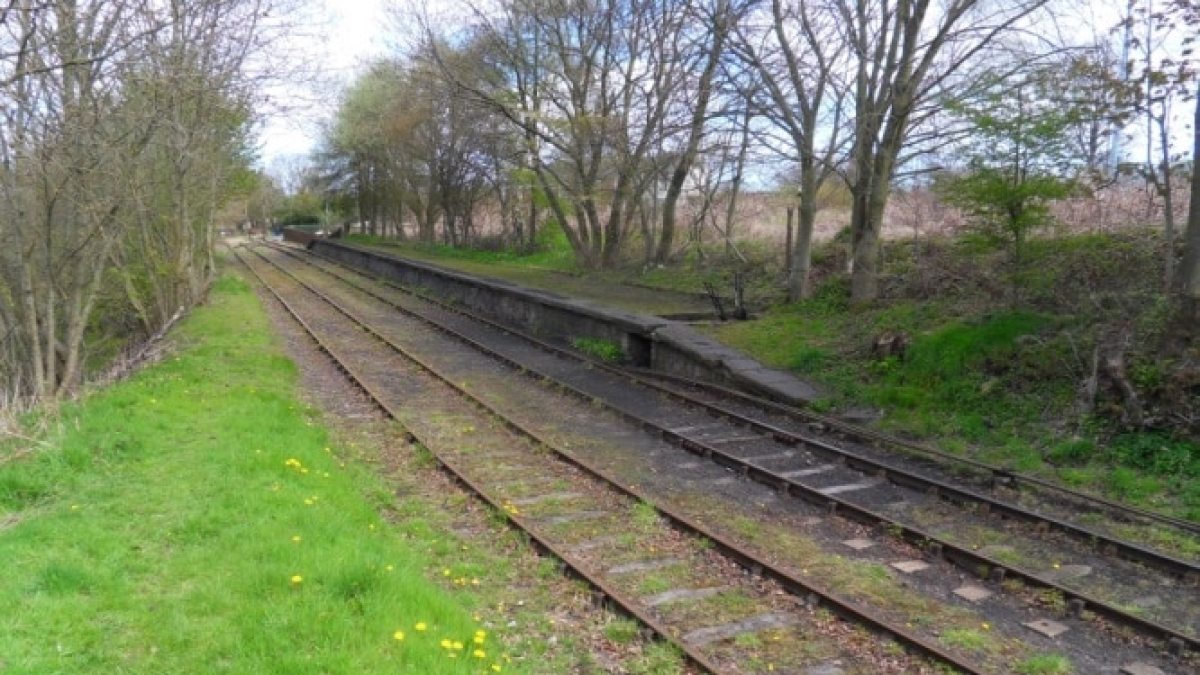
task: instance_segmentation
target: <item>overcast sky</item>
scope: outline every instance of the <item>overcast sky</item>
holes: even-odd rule
[[[330,119],[336,109],[338,93],[367,62],[390,52],[396,39],[397,24],[389,15],[389,6],[409,4],[420,10],[440,13],[444,20],[454,21],[453,0],[302,0],[311,16],[296,20],[300,25],[313,26],[314,34],[295,38],[293,49],[317,65],[322,74],[321,85],[286,83],[272,91],[269,96],[276,104],[260,111],[262,118],[258,135],[260,165],[279,177],[282,166],[305,156],[316,147],[321,135],[321,124]],[[1061,29],[1104,34],[1120,19],[1125,0],[1091,0],[1081,4],[1065,2]],[[1128,159],[1144,157],[1144,137],[1139,124],[1132,124],[1126,131],[1133,137],[1126,141],[1123,155]],[[1174,125],[1181,134],[1190,130],[1185,123]],[[1179,106],[1181,110],[1190,114],[1190,106]]]
[[[261,112],[264,118],[258,136],[261,164],[268,169],[281,160],[305,155],[314,148],[320,136],[320,124],[335,111],[340,86],[350,82],[364,63],[388,52],[389,21],[386,10],[391,0],[312,0],[310,10],[317,28],[316,34],[296,39],[295,50],[313,59],[321,72],[321,85],[284,83],[270,94],[274,103]]]

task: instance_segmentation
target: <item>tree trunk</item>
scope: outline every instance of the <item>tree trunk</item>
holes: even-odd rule
[[[658,246],[653,259],[660,264],[666,262],[673,246],[675,232],[676,206],[686,179],[696,159],[705,127],[705,121],[712,90],[712,81],[720,61],[727,32],[726,14],[728,10],[728,3],[723,1],[718,8],[713,27],[713,41],[698,84],[698,96],[690,119],[688,139],[684,150],[673,171],[663,203],[661,225]]]
[[[1190,190],[1190,209],[1184,236],[1185,253],[1179,271],[1179,281],[1177,295],[1177,323],[1186,337],[1194,340],[1200,336],[1200,176],[1200,172],[1192,171]],[[1192,157],[1200,157],[1200,92],[1197,93],[1193,128],[1194,144]]]

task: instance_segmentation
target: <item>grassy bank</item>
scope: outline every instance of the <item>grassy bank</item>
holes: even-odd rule
[[[814,407],[843,413],[857,410],[880,416],[877,426],[903,435],[931,441],[942,448],[1041,475],[1128,502],[1200,521],[1200,447],[1184,428],[1170,425],[1180,394],[1168,380],[1176,361],[1158,353],[1167,314],[1157,284],[1161,254],[1151,233],[1076,236],[1030,241],[1019,304],[1012,304],[1006,253],[968,239],[925,242],[920,249],[895,243],[886,251],[883,301],[867,307],[851,307],[845,279],[834,273],[844,262],[836,246],[822,249],[818,288],[813,298],[792,304],[778,303],[757,320],[713,327],[714,336],[765,361],[823,385],[828,395]],[[1125,411],[1115,393],[1102,391],[1090,413],[1078,405],[1082,382],[1091,374],[1093,351],[1099,341],[1119,333],[1128,336],[1126,358],[1131,379],[1145,407],[1148,428],[1133,428],[1121,418]],[[892,356],[872,350],[879,336],[902,336],[908,347]]]
[[[412,514],[398,529],[386,526],[375,508],[392,497],[381,479],[331,445],[326,432],[295,397],[296,370],[276,346],[256,298],[241,281],[226,277],[217,284],[210,305],[197,310],[180,329],[178,354],[125,382],[66,406],[44,445],[17,459],[0,457],[0,671],[8,673],[187,672],[483,672],[512,671],[480,610],[486,599],[447,590],[425,554],[445,537]],[[446,574],[490,583],[486,558]]]

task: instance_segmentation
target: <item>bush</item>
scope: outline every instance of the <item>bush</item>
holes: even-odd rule
[[[625,357],[624,351],[620,345],[610,340],[587,337],[577,337],[572,339],[571,343],[577,350],[600,360],[612,363],[623,361]]]

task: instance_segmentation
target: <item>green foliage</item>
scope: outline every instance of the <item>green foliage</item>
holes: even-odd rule
[[[945,179],[938,185],[939,193],[949,203],[957,206],[973,217],[979,232],[992,241],[1010,244],[1024,240],[1030,232],[1050,224],[1051,220],[1049,206],[1052,201],[1070,196],[1074,189],[1074,182],[1045,173],[1033,174],[1015,172],[1009,169],[989,166],[981,162],[973,165],[965,175]]]
[[[1124,466],[1135,467],[1159,476],[1187,479],[1200,479],[1200,445],[1186,440],[1172,438],[1166,434],[1153,432],[1121,434],[1114,438],[1110,445],[1109,450],[1114,460]]]
[[[1056,654],[1039,654],[1026,659],[1016,666],[1016,672],[1022,675],[1068,675],[1075,671],[1069,659],[1064,656]]]
[[[219,670],[238,672],[480,672],[477,659],[449,660],[438,642],[443,636],[470,644],[477,627],[467,598],[445,592],[425,571],[429,551],[443,534],[422,529],[426,516],[414,510],[395,526],[406,531],[405,539],[389,533],[369,497],[391,492],[370,469],[338,461],[325,434],[295,397],[296,368],[279,353],[255,296],[244,283],[227,277],[217,284],[210,304],[197,310],[181,328],[186,350],[120,384],[63,407],[61,433],[29,457],[0,465],[0,560],[5,561],[0,590],[5,617],[0,646],[6,667],[19,672],[189,672]],[[422,634],[413,629],[418,620],[431,628]],[[402,643],[393,636],[397,629],[408,633]]]
[[[285,198],[273,214],[279,224],[285,226],[320,225],[324,219],[324,205],[320,195],[312,192],[303,191]]]
[[[615,363],[620,362],[625,359],[625,354],[620,344],[606,339],[587,337],[574,337],[571,341],[572,346],[583,353],[606,362]]]
[[[1047,453],[1047,459],[1056,464],[1080,464],[1085,463],[1095,457],[1097,450],[1095,442],[1090,439],[1077,438],[1055,444]]]
[[[960,208],[967,214],[984,237],[1008,245],[1012,269],[1010,275],[1014,305],[1018,303],[1023,271],[1022,247],[1029,234],[1051,222],[1049,203],[1069,196],[1076,188],[1075,182],[1061,173],[1066,150],[1065,133],[1073,121],[1071,112],[1056,104],[1044,94],[1051,85],[1052,74],[1030,70],[1014,88],[1009,79],[1000,76],[979,100],[968,102],[949,102],[948,107],[973,125],[975,143],[967,170],[962,175],[942,175],[934,187],[945,201]]]
[[[993,315],[976,322],[960,322],[950,324],[931,334],[921,336],[914,341],[907,353],[899,373],[899,381],[923,387],[942,387],[962,378],[965,373],[981,373],[987,370],[1003,369],[1018,356],[1017,338],[1035,333],[1047,326],[1048,322],[1044,317],[1027,313],[1013,312]],[[952,398],[958,396],[960,391],[945,392]]]

